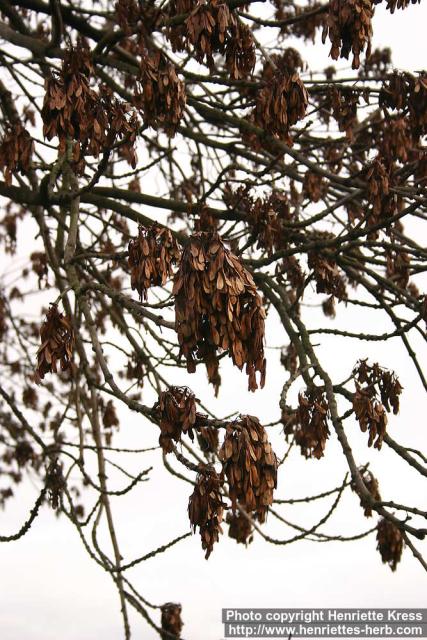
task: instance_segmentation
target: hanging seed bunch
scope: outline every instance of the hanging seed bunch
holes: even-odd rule
[[[186,23],[180,23],[178,24],[174,24],[167,29],[167,36],[171,43],[173,51],[189,51],[189,46]],[[166,9],[168,17],[173,20],[174,17],[186,14],[191,14],[196,8],[198,4],[198,0],[169,0]]]
[[[300,447],[302,455],[306,458],[314,458],[319,459],[323,456],[327,440],[330,434],[328,424],[329,412],[329,408],[327,400],[323,392],[316,388],[314,388],[308,391],[300,393],[298,398],[299,404],[295,414],[294,435],[296,444]]]
[[[172,452],[173,441],[178,442],[181,440],[182,433],[187,434],[193,439],[193,433],[192,429],[196,422],[196,399],[194,394],[186,387],[171,387],[167,390],[162,392],[159,397],[159,401],[157,407],[160,413],[160,426],[161,434],[159,438],[159,443],[165,453]]]
[[[326,180],[320,175],[310,170],[305,173],[304,177],[303,186],[303,195],[311,202],[317,203],[325,196],[328,190],[328,184]]]
[[[161,606],[161,627],[164,632],[161,635],[162,640],[171,640],[171,635],[177,638],[180,638],[183,625],[181,616],[182,606],[176,603],[166,603]]]
[[[390,75],[380,90],[379,101],[380,107],[402,111],[407,111],[412,134],[415,141],[427,133],[427,72],[420,72],[418,77],[406,72],[401,73],[396,71]]]
[[[230,28],[230,35],[227,39],[225,50],[225,66],[229,71],[232,79],[242,79],[250,76],[253,72],[256,63],[255,44],[252,32],[248,26],[238,21]]]
[[[295,432],[298,427],[297,411],[288,405],[284,403],[281,409],[281,422],[283,425],[283,432],[285,435],[286,442],[288,442],[290,437],[294,437]]]
[[[399,250],[395,251],[389,250],[385,250],[386,264],[386,277],[398,287],[403,290],[408,289],[411,267],[411,259],[409,253]]]
[[[330,56],[336,61],[339,57],[348,59],[350,52],[353,54],[352,69],[358,69],[360,65],[360,55],[366,47],[366,54],[369,59],[370,54],[372,31],[372,19],[374,11],[373,0],[330,0],[328,18],[323,30],[322,39],[324,43],[328,35],[332,45],[330,52]]]
[[[298,369],[299,365],[299,358],[297,350],[294,344],[290,343],[286,348],[281,351],[280,358],[280,362],[283,367],[288,371],[289,371],[291,375],[295,375]]]
[[[385,518],[381,518],[378,523],[377,528],[377,549],[379,550],[383,563],[389,565],[392,571],[396,571],[397,565],[401,560],[404,544],[404,540],[401,531],[396,525]]]
[[[46,315],[46,318],[40,329],[40,333],[41,345],[37,353],[37,360],[38,362],[35,374],[36,383],[40,383],[47,373],[57,373],[57,365],[60,364],[61,371],[65,371],[71,367],[71,361],[75,339],[71,323],[69,319],[59,312],[56,304],[51,304],[50,308]]]
[[[292,139],[289,131],[291,127],[304,118],[308,104],[308,93],[298,73],[277,69],[270,81],[257,94],[254,114],[255,124],[261,127],[268,133],[292,146]]]
[[[199,465],[201,472],[197,475],[196,484],[193,493],[189,499],[188,511],[190,521],[195,533],[197,526],[199,528],[202,544],[202,549],[206,551],[205,558],[208,559],[213,549],[214,543],[218,541],[219,535],[222,531],[221,524],[223,515],[223,511],[226,506],[221,497],[221,489],[223,482],[222,476],[219,476],[211,465]]]
[[[381,496],[380,494],[378,481],[372,473],[372,472],[366,469],[361,469],[360,472],[365,486],[374,500],[377,501],[381,501]],[[364,514],[367,518],[372,516],[372,509],[369,503],[360,495],[360,503],[364,510]],[[352,481],[351,486],[352,490],[357,492],[356,484]]]
[[[246,546],[253,541],[253,528],[250,521],[242,513],[238,512],[234,513],[228,512],[226,517],[226,521],[229,526],[228,533],[229,537],[236,540],[237,542]]]
[[[228,5],[220,0],[210,0],[206,2],[189,2],[181,0],[177,0],[170,5],[174,5],[175,10],[185,7],[190,13],[185,22],[184,29],[181,25],[173,26],[169,29],[169,37],[171,41],[173,50],[193,50],[195,59],[202,64],[206,64],[211,69],[215,68],[214,53],[225,54],[225,64],[233,79],[243,78],[251,74],[254,68],[256,60],[255,53],[255,45],[251,30],[245,25],[241,24],[233,10],[229,9]]]
[[[347,300],[347,293],[344,279],[339,270],[334,259],[321,254],[319,251],[310,251],[308,254],[308,267],[313,270],[314,278],[316,282],[316,289],[317,293],[327,293],[334,296],[340,300]]]
[[[161,128],[170,136],[174,135],[183,115],[186,103],[186,95],[184,83],[178,77],[174,66],[159,50],[152,53],[145,52],[141,57],[140,70],[140,88],[135,95],[134,104],[143,111],[143,117],[144,123],[156,129]]]
[[[62,472],[62,467],[57,458],[54,458],[51,462],[47,470],[46,477],[46,487],[48,491],[49,502],[54,510],[59,508],[61,496],[67,484]]]
[[[369,212],[369,224],[374,225],[379,223],[381,219],[385,219],[393,216],[397,211],[397,202],[395,196],[389,193],[389,189],[391,178],[391,172],[390,167],[386,167],[380,159],[376,158],[368,169],[364,173],[368,187],[368,200],[371,205]],[[374,239],[379,235],[379,231],[375,231],[371,234]]]
[[[219,447],[219,440],[218,429],[211,427],[201,427],[197,431],[197,437],[199,445],[203,453],[208,454],[212,454],[216,453]]]
[[[295,212],[291,209],[291,205],[286,193],[274,189],[266,198],[256,198],[252,197],[245,186],[240,186],[234,191],[226,184],[223,200],[229,210],[238,210],[240,214],[244,216],[251,230],[251,236],[256,242],[256,248],[265,249],[269,255],[288,246],[290,233],[285,223],[296,220]]]
[[[339,88],[333,87],[328,90],[326,100],[327,104],[325,106],[326,111],[322,112],[322,116],[328,125],[329,117],[328,112],[332,110],[332,114],[338,125],[339,130],[345,132],[350,143],[353,139],[353,129],[358,121],[358,115],[359,93],[349,88]]]
[[[141,17],[141,10],[136,1],[134,0],[118,0],[115,4],[115,18],[120,27],[122,28],[126,35],[131,35]]]
[[[388,419],[384,407],[381,403],[371,397],[372,395],[370,391],[359,387],[356,382],[356,391],[353,398],[353,408],[362,432],[369,431],[368,446],[374,444],[374,448],[381,449],[382,443],[386,430]]]
[[[30,135],[20,122],[16,122],[6,126],[0,145],[0,169],[3,173],[7,185],[12,184],[12,177],[14,172],[18,171],[22,174],[28,171],[30,167],[31,156],[33,151],[34,143]]]
[[[383,368],[377,363],[369,365],[366,359],[358,361],[353,371],[353,375],[357,383],[362,384],[366,384],[366,388],[377,390],[380,396],[381,401],[389,414],[392,410],[396,416],[399,412],[399,397],[402,393],[403,389],[395,373]]]
[[[273,492],[277,485],[277,458],[268,440],[267,433],[256,417],[250,416],[241,416],[240,420],[227,426],[225,438],[219,453],[219,457],[223,466],[223,471],[227,479],[229,487],[229,494],[232,504],[232,509],[235,514],[238,502],[249,514],[253,513],[260,523],[265,522],[268,508],[273,502]]]
[[[387,0],[387,2],[386,9],[390,11],[392,15],[396,9],[403,9],[407,8],[411,4],[416,4],[421,2],[421,0]],[[375,0],[375,5],[383,1],[381,0]]]
[[[133,146],[139,125],[138,118],[129,105],[114,98],[111,88],[102,87],[97,91],[89,85],[94,71],[89,50],[81,41],[76,47],[71,47],[65,52],[60,73],[51,75],[47,80],[43,107],[41,113],[43,124],[43,134],[49,140],[58,136],[60,153],[64,153],[67,139],[74,140],[73,159],[80,164],[78,170],[82,171],[82,157],[86,154],[97,157],[105,148],[112,145],[116,139],[128,138],[126,143],[120,147],[122,153],[126,155],[131,165],[135,168],[136,158]]]
[[[390,413],[392,410],[395,415],[399,412],[399,397],[403,389],[394,373],[383,369],[376,363],[371,366],[367,364],[367,359],[358,362],[353,371],[353,375],[356,387],[356,391],[353,397],[353,408],[362,432],[369,431],[368,447],[374,444],[375,448],[381,449],[383,439],[386,432],[387,420],[386,412]]]
[[[324,12],[316,13],[316,10],[324,6],[320,3],[311,1],[303,7],[294,6],[290,7],[288,3],[283,0],[274,0],[273,4],[275,8],[275,21],[296,20],[290,24],[282,24],[280,27],[280,33],[282,36],[289,35],[310,40],[314,43],[317,30],[324,25],[326,18]],[[303,17],[305,13],[313,14]]]
[[[385,164],[389,166],[396,160],[402,163],[406,163],[411,152],[415,145],[412,135],[408,117],[396,117],[387,119],[383,124],[379,132],[379,146],[381,154]]]
[[[130,241],[128,247],[129,253],[128,262],[131,272],[131,287],[138,292],[141,302],[147,299],[147,290],[153,286],[164,286],[173,275],[173,265],[179,261],[180,255],[179,247],[170,230],[159,225],[154,225],[147,229],[140,225],[138,236]]]
[[[173,292],[175,296],[175,325],[181,350],[187,362],[187,370],[191,373],[195,371],[197,359],[204,361],[207,366],[209,380],[216,386],[218,382],[218,351],[227,350],[234,364],[241,370],[246,364],[246,372],[249,378],[249,390],[253,391],[258,388],[256,372],[260,372],[260,386],[264,387],[266,363],[263,344],[265,314],[261,300],[252,277],[233,253],[225,247],[219,235],[215,233],[199,232],[192,236],[184,250],[178,272],[175,277]]]

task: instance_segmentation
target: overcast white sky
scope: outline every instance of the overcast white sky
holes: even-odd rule
[[[135,568],[130,575],[139,591],[154,604],[172,600],[183,604],[184,636],[187,640],[218,640],[222,639],[221,607],[407,607],[426,606],[426,575],[407,549],[395,574],[381,563],[374,536],[353,543],[325,543],[302,542],[288,546],[271,546],[258,537],[247,549],[222,535],[209,560],[205,562],[197,534],[166,553]],[[64,520],[45,507],[28,534],[18,542],[0,545],[0,640],[116,640],[123,636],[117,593],[108,576],[88,557],[74,529]],[[188,530],[187,505],[191,487],[162,471],[159,451],[127,460],[126,464],[136,472],[154,463],[150,482],[142,484],[129,495],[113,501],[119,537],[126,562],[145,553]],[[349,345],[338,338],[333,339],[319,338],[319,354],[322,361],[344,379],[359,357],[369,357],[398,371],[405,388],[400,416],[390,418],[390,432],[400,442],[426,448],[425,401],[422,390],[398,343],[394,348],[361,343]],[[395,67],[416,70],[425,67],[427,7],[425,2],[391,16],[380,4],[374,20],[374,46],[392,46]],[[246,391],[246,377],[235,372],[227,362],[223,367],[223,386],[219,395],[218,413],[224,415],[236,410],[257,415],[266,423],[278,418],[278,398],[286,375],[278,362],[278,351],[270,351],[266,389],[250,395]],[[299,497],[337,486],[346,471],[342,454],[332,435],[323,461],[305,461],[296,451],[280,478],[276,497]],[[360,464],[371,460],[372,469],[383,484],[383,499],[407,500],[410,495],[420,508],[427,508],[426,497],[415,472],[402,466],[393,452],[385,448],[379,453],[366,448],[366,436],[355,427],[351,437]],[[350,493],[323,532],[332,534],[361,532],[373,525],[374,519],[365,519],[356,496]],[[0,534],[9,534],[21,526],[38,490],[28,482],[0,515]],[[116,446],[145,447],[157,444],[158,432],[136,416],[125,416]],[[330,499],[312,507],[286,507],[279,512],[294,522],[310,525],[329,509]],[[328,45],[297,45],[310,66],[321,69],[331,62],[327,57]],[[201,377],[177,373],[173,382],[190,386],[213,407],[213,394]],[[353,310],[343,311],[335,322],[347,328],[359,328],[362,320]],[[273,318],[268,323],[268,345],[286,344],[287,340]],[[266,530],[278,538],[289,538],[293,533],[270,518]],[[133,637],[154,640],[156,632],[137,620]],[[271,437],[280,454],[285,448],[278,431]],[[313,308],[313,324],[326,322],[318,310]],[[377,328],[367,316],[363,316],[367,331]],[[111,475],[114,488],[123,487],[123,480]],[[3,268],[7,268],[9,258],[0,258]]]

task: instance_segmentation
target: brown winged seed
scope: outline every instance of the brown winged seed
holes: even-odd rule
[[[220,532],[222,533],[221,525],[225,504],[222,500],[221,493],[222,479],[211,465],[199,465],[202,471],[197,475],[196,484],[193,492],[189,499],[188,511],[190,522],[194,529],[199,528],[202,544],[202,549],[206,550],[205,558],[208,559],[213,549],[214,543],[218,541]]]
[[[191,373],[195,371],[197,359],[206,362],[209,380],[218,389],[219,384],[218,367],[218,352],[223,350],[228,352],[234,363],[241,371],[245,364],[249,379],[249,390],[253,391],[257,388],[256,371],[260,372],[260,386],[264,387],[266,362],[264,355],[264,324],[265,314],[261,300],[252,277],[235,255],[225,247],[220,236],[215,233],[199,232],[192,236],[183,253],[179,269],[175,277],[173,292],[175,296],[175,325],[181,350],[187,362],[187,370]]]
[[[74,344],[74,332],[69,319],[65,317],[59,312],[56,304],[52,304],[46,316],[46,318],[40,330],[41,345],[37,353],[37,358],[38,362],[35,375],[37,384],[42,380],[47,373],[52,372],[56,373],[58,361],[63,372],[71,366],[71,360]]]
[[[240,420],[227,426],[225,438],[219,453],[219,457],[223,465],[223,469],[229,485],[229,494],[232,504],[233,512],[236,512],[238,502],[247,512],[252,513],[262,524],[265,520],[268,510],[273,501],[273,491],[277,486],[277,458],[268,440],[267,433],[256,417],[247,415],[240,417]]]

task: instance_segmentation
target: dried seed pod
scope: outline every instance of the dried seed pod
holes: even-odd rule
[[[256,371],[260,372],[260,386],[264,386],[266,362],[264,355],[264,322],[265,314],[261,300],[252,277],[235,255],[225,247],[219,235],[215,233],[200,232],[193,235],[184,250],[178,272],[175,277],[173,292],[175,296],[175,324],[181,351],[187,362],[187,371],[195,372],[197,358],[207,364],[209,381],[218,387],[218,351],[227,350],[235,365],[241,370],[245,364],[249,380],[249,389],[253,391],[257,388]]]
[[[368,365],[366,359],[358,362],[353,371],[356,389],[353,399],[353,407],[362,431],[369,431],[368,445],[380,449],[386,432],[387,420],[386,412],[397,414],[399,410],[399,397],[403,389],[395,373],[381,368],[378,364]]]
[[[324,43],[328,34],[332,45],[330,52],[331,57],[336,61],[339,57],[348,59],[350,52],[353,53],[352,69],[357,69],[360,65],[360,54],[367,46],[366,54],[369,58],[371,45],[372,29],[371,23],[374,11],[373,0],[330,0],[328,18],[323,30],[322,39]]]
[[[362,432],[369,431],[368,446],[374,444],[374,448],[381,449],[382,444],[388,422],[386,413],[383,405],[379,402],[371,398],[369,390],[365,390],[359,387],[358,383],[356,383],[356,391],[353,398],[353,408]]]
[[[3,172],[6,184],[10,185],[12,181],[12,174],[18,170],[21,174],[29,170],[32,152],[34,147],[34,143],[30,135],[20,122],[5,125],[5,131],[0,142],[0,170]]]
[[[164,632],[161,635],[162,640],[173,640],[173,638],[180,638],[183,625],[181,615],[182,607],[180,604],[168,602],[161,606],[161,627]]]
[[[259,90],[256,99],[256,105],[254,115],[256,124],[261,127],[267,132],[291,145],[292,141],[289,131],[290,127],[294,125],[304,117],[308,104],[308,93],[297,72],[284,72],[277,70],[271,80],[267,82],[266,86]]]
[[[193,433],[192,429],[196,421],[196,399],[191,390],[186,387],[171,387],[167,390],[162,392],[159,397],[158,407],[160,414],[160,424],[161,434],[159,438],[159,443],[166,454],[172,451],[172,441],[179,442],[181,438],[182,433],[187,433],[193,440]]]
[[[291,5],[285,0],[273,0],[273,4],[275,8],[275,20],[281,22],[280,29],[281,36],[289,35],[293,36],[314,42],[317,31],[323,26],[326,20],[326,16],[324,10],[324,4],[310,1],[308,5],[301,6]],[[287,20],[291,24],[286,24]]]
[[[253,71],[256,63],[255,44],[252,33],[249,27],[239,22],[230,29],[230,34],[225,49],[225,64],[233,79],[241,79],[249,76]]]
[[[239,420],[228,425],[224,441],[219,453],[219,458],[222,463],[224,472],[229,484],[229,494],[232,504],[233,512],[236,512],[238,502],[249,514],[253,512],[255,516],[261,523],[265,522],[269,506],[273,503],[273,492],[277,485],[277,458],[268,440],[267,433],[256,417],[250,416],[241,416]]]
[[[313,270],[313,274],[316,282],[316,289],[317,293],[327,293],[333,295],[340,300],[345,300],[347,297],[345,282],[333,258],[323,255],[318,251],[310,251],[308,254],[308,266]]]
[[[202,544],[202,549],[206,551],[205,558],[208,559],[213,549],[214,543],[218,541],[219,535],[222,531],[221,524],[223,515],[223,511],[226,506],[221,497],[221,488],[223,484],[223,478],[217,474],[213,466],[209,465],[199,465],[200,471],[196,479],[196,484],[193,493],[189,499],[188,512],[190,521],[195,533],[197,526],[199,528]]]
[[[147,230],[140,225],[138,236],[129,242],[129,251],[128,264],[131,270],[131,288],[137,290],[141,300],[147,299],[147,290],[152,286],[163,286],[173,274],[173,265],[179,261],[180,253],[178,245],[171,232],[168,228],[158,225],[154,225]]]
[[[90,81],[93,74],[93,66],[89,50],[82,42],[78,42],[76,47],[72,46],[65,51],[61,71],[48,77],[46,81],[46,90],[41,114],[43,122],[43,134],[49,140],[57,136],[59,140],[59,148],[61,153],[65,152],[67,140],[75,141],[73,148],[73,160],[81,173],[84,169],[84,155],[98,156],[106,147],[111,147],[116,139],[127,138],[120,147],[120,152],[135,169],[136,163],[136,154],[133,146],[139,126],[139,120],[129,104],[120,101],[113,96],[112,90],[105,86],[101,86],[98,92],[92,87]]]
[[[71,323],[69,319],[59,312],[56,304],[51,304],[45,320],[40,329],[40,333],[41,345],[37,353],[37,358],[38,362],[35,374],[35,380],[39,384],[46,374],[50,372],[57,373],[57,364],[60,363],[61,371],[65,371],[70,368],[72,355],[75,339]]]
[[[255,45],[251,30],[245,25],[240,22],[234,11],[229,8],[227,4],[221,0],[211,0],[204,2],[189,0],[173,0],[170,4],[173,15],[181,13],[189,13],[184,26],[178,25],[170,27],[168,35],[171,41],[173,50],[193,50],[195,59],[200,63],[207,64],[212,70],[215,65],[213,54],[217,53],[226,54],[226,66],[234,79],[242,78],[252,73],[256,61],[255,54]]]
[[[301,447],[301,453],[307,458],[313,457],[317,459],[323,457],[327,439],[330,434],[328,425],[329,407],[327,400],[322,391],[316,388],[299,394],[299,405],[295,414],[295,420],[293,430],[296,444]]]
[[[424,71],[419,73],[417,77],[407,72],[401,73],[396,71],[390,75],[384,83],[380,91],[379,100],[380,107],[385,107],[401,111],[408,110],[408,120],[414,141],[418,141],[419,137],[425,135],[427,131],[427,73]]]
[[[303,187],[303,191],[304,197],[308,198],[312,202],[316,203],[325,196],[328,190],[328,184],[322,176],[312,171],[307,171],[304,176]]]
[[[210,453],[216,453],[218,449],[219,445],[219,440],[218,429],[211,427],[201,427],[197,432],[197,438],[201,449],[205,454]]]
[[[233,191],[227,186],[223,197],[225,203],[229,209],[237,209],[244,215],[251,230],[251,235],[256,241],[256,248],[265,249],[270,256],[275,251],[289,247],[289,234],[288,223],[296,219],[295,213],[291,209],[291,204],[286,193],[274,189],[267,198],[253,198],[248,192],[247,187],[241,186]]]
[[[62,494],[66,486],[66,481],[62,472],[62,465],[59,463],[57,458],[54,458],[49,465],[46,475],[46,487],[48,491],[48,495],[51,506],[55,510],[59,507]]]
[[[379,550],[383,563],[389,565],[392,571],[395,571],[401,558],[404,545],[404,540],[400,529],[391,521],[385,518],[381,518],[378,523],[377,528],[377,549]]]
[[[253,528],[250,521],[242,513],[238,512],[234,513],[228,512],[226,517],[226,521],[229,526],[228,534],[230,538],[236,539],[237,543],[248,545],[253,541]]]
[[[174,65],[159,51],[150,54],[146,53],[141,57],[140,86],[134,97],[134,104],[143,111],[144,122],[155,129],[161,128],[170,136],[174,135],[183,115],[186,103],[186,96],[184,83],[178,77]]]
[[[421,0],[387,0],[387,6],[386,4],[387,11],[388,9],[392,15],[396,9],[403,9],[407,8],[411,4],[416,4],[421,2]],[[383,0],[375,0],[375,4],[379,4]]]

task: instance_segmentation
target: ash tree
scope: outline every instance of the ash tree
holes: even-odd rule
[[[378,0],[285,1],[215,0],[76,0],[0,0],[0,84],[0,236],[4,267],[0,287],[0,499],[3,506],[14,500],[17,484],[33,479],[40,491],[19,531],[1,531],[0,541],[9,543],[29,534],[41,510],[51,508],[74,527],[92,560],[104,569],[117,588],[125,638],[130,638],[129,609],[136,610],[164,639],[182,637],[181,604],[150,602],[149,586],[131,584],[127,570],[161,553],[178,553],[180,541],[195,532],[207,559],[226,535],[247,547],[256,535],[277,546],[305,539],[353,541],[370,535],[382,561],[395,571],[405,547],[427,569],[419,544],[427,532],[423,508],[414,503],[412,486],[404,487],[405,500],[396,499],[375,475],[375,462],[390,448],[396,470],[408,467],[416,484],[427,476],[427,458],[399,427],[397,441],[389,434],[403,396],[416,393],[404,380],[412,367],[420,390],[427,390],[424,368],[427,300],[421,288],[427,253],[422,241],[427,210],[427,73],[394,70],[390,50],[370,49]],[[188,530],[146,554],[130,559],[117,534],[113,503],[150,479],[151,468],[143,462],[155,443],[152,460],[188,487]],[[280,492],[290,456],[299,457],[301,469],[326,457],[335,440],[348,472],[325,491],[285,499]],[[274,397],[276,420],[265,426],[245,409],[245,395],[237,397],[233,416],[222,416],[219,401],[230,365],[247,381],[247,397],[269,387],[269,369],[277,376],[279,342],[282,392]],[[337,512],[346,493],[369,522],[351,535],[325,533],[323,526]],[[137,448],[127,452],[115,444],[123,412],[138,419]],[[289,523],[286,512],[298,501],[308,510],[322,502],[325,513],[310,526]],[[369,357],[374,346],[386,344],[405,353],[401,372]],[[303,57],[319,35],[332,60],[325,70],[309,69]],[[320,350],[324,339],[334,346],[346,374],[342,376]],[[205,375],[212,391],[198,399],[188,380]],[[385,0],[396,21],[410,0]],[[112,552],[99,547],[95,532],[105,525]],[[141,471],[135,475],[126,470],[126,454],[139,457]],[[284,526],[281,538],[268,533],[272,519]],[[345,327],[349,311],[360,319],[356,329]],[[134,429],[135,421],[124,421],[120,430]],[[109,481],[112,464],[121,481]],[[353,448],[363,433],[363,448]]]

